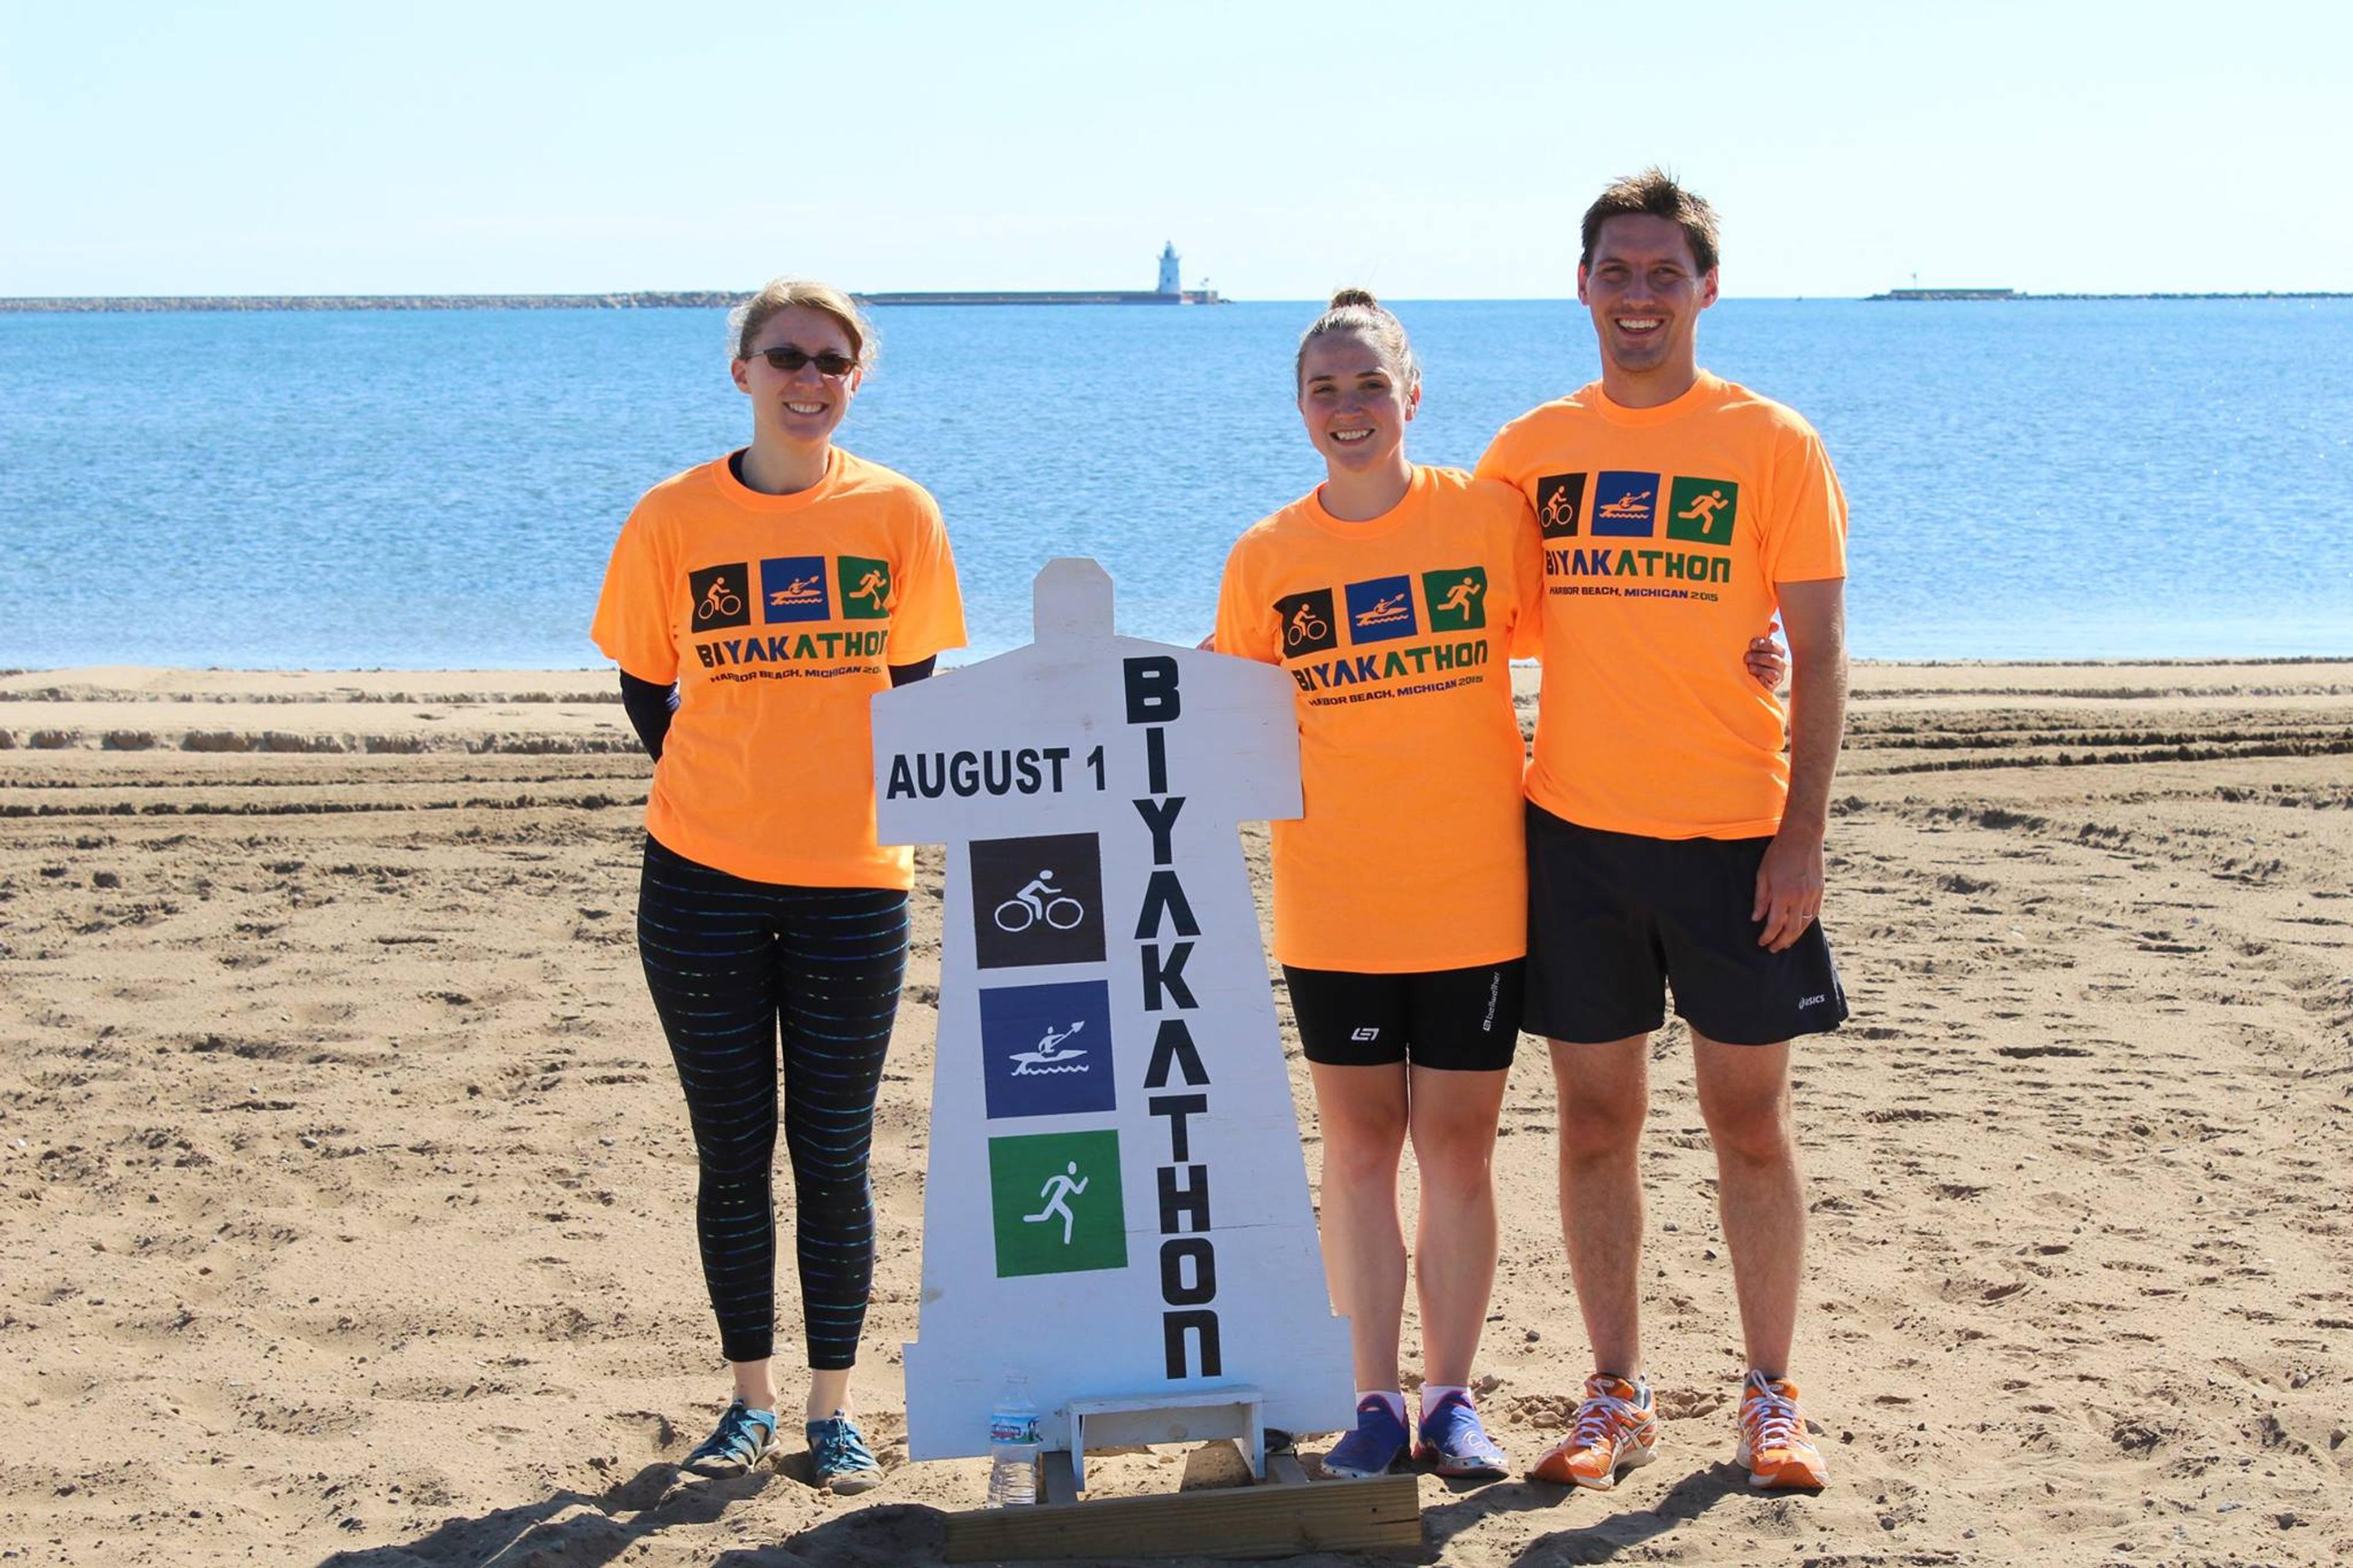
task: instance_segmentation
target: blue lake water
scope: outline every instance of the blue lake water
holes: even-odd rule
[[[721,312],[555,310],[0,317],[0,667],[104,663],[331,668],[580,667],[602,662],[585,634],[614,531],[649,484],[745,440],[749,410],[729,382]],[[1732,300],[1704,319],[1703,362],[1798,408],[1822,431],[1852,502],[1851,644],[1864,658],[2061,658],[2353,654],[2353,301],[2042,301],[1994,305]],[[1245,303],[1219,309],[904,308],[880,312],[882,359],[841,432],[842,445],[917,478],[940,499],[958,555],[976,653],[1028,641],[1029,577],[1051,555],[1093,554],[1118,581],[1123,630],[1187,642],[1208,630],[1221,558],[1239,530],[1321,479],[1292,404],[1291,349],[1312,305]],[[1423,411],[1409,440],[1417,460],[1471,466],[1502,422],[1597,373],[1589,324],[1571,303],[1409,301],[1398,306],[1427,365]]]

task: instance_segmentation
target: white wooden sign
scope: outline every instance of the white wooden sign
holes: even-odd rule
[[[1113,635],[1110,577],[1092,560],[1050,562],[1036,580],[1033,645],[873,700],[875,768],[881,841],[949,846],[918,1338],[904,1349],[911,1458],[927,1459],[985,1454],[991,1410],[1009,1370],[1026,1373],[1048,1447],[1070,1445],[1068,1402],[1255,1386],[1269,1425],[1307,1431],[1344,1428],[1353,1416],[1346,1321],[1330,1311],[1297,1128],[1238,824],[1299,815],[1301,800],[1292,684],[1272,666]]]

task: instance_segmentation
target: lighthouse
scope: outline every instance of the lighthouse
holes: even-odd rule
[[[1166,243],[1160,257],[1156,292],[1162,295],[1174,296],[1181,294],[1180,262],[1172,241]]]

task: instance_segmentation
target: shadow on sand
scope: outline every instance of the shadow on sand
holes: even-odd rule
[[[454,1517],[410,1542],[334,1552],[319,1568],[602,1568],[663,1531],[713,1523],[729,1509],[773,1486],[803,1484],[785,1475],[763,1471],[737,1478],[706,1480],[682,1478],[674,1463],[654,1463],[600,1494],[563,1489],[540,1501],[469,1518]],[[714,1563],[732,1568],[785,1568],[797,1564],[840,1564],[857,1568],[938,1561],[944,1539],[942,1515],[934,1509],[910,1505],[881,1505],[853,1510],[773,1546],[751,1550],[715,1548]]]
[[[682,1480],[674,1464],[655,1463],[599,1495],[565,1489],[533,1504],[446,1521],[412,1542],[332,1553],[319,1568],[602,1568],[665,1530],[713,1523],[731,1507],[775,1485],[799,1485],[789,1477],[765,1472],[723,1480]],[[1377,1554],[1394,1560],[1437,1563],[1454,1536],[1500,1513],[1590,1519],[1537,1536],[1514,1558],[1515,1568],[1545,1564],[1601,1563],[1699,1518],[1728,1496],[1749,1496],[1746,1469],[1721,1463],[1685,1476],[1647,1510],[1623,1510],[1577,1491],[1523,1481],[1450,1484],[1452,1500],[1422,1510],[1424,1543],[1419,1552]],[[939,1562],[944,1542],[944,1515],[921,1505],[882,1504],[852,1509],[772,1545],[717,1548],[712,1568],[889,1568]]]
[[[1517,1480],[1478,1486],[1451,1486],[1458,1500],[1423,1510],[1424,1561],[1435,1561],[1453,1536],[1499,1513],[1567,1515],[1586,1514],[1591,1521],[1552,1531],[1533,1540],[1514,1560],[1514,1565],[1607,1563],[1625,1551],[1696,1520],[1728,1496],[1749,1496],[1746,1469],[1720,1463],[1685,1476],[1648,1509],[1628,1510],[1614,1506],[1608,1498],[1551,1485]]]

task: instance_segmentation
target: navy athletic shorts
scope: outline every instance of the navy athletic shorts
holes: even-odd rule
[[[1419,1067],[1454,1070],[1502,1070],[1509,1068],[1515,1049],[1523,1002],[1525,960],[1514,959],[1503,963],[1433,972],[1377,973],[1283,967],[1303,1053],[1313,1062],[1335,1066],[1376,1066],[1407,1062]]]
[[[1598,830],[1569,823],[1530,803],[1526,811],[1530,949],[1522,1026],[1529,1033],[1565,1042],[1599,1043],[1648,1033],[1663,1025],[1666,993],[1672,992],[1674,1013],[1703,1037],[1725,1044],[1766,1045],[1836,1028],[1849,1015],[1842,987],[1820,921],[1811,922],[1794,944],[1778,954],[1757,944],[1762,923],[1752,920],[1756,877],[1770,838],[1670,840]]]

